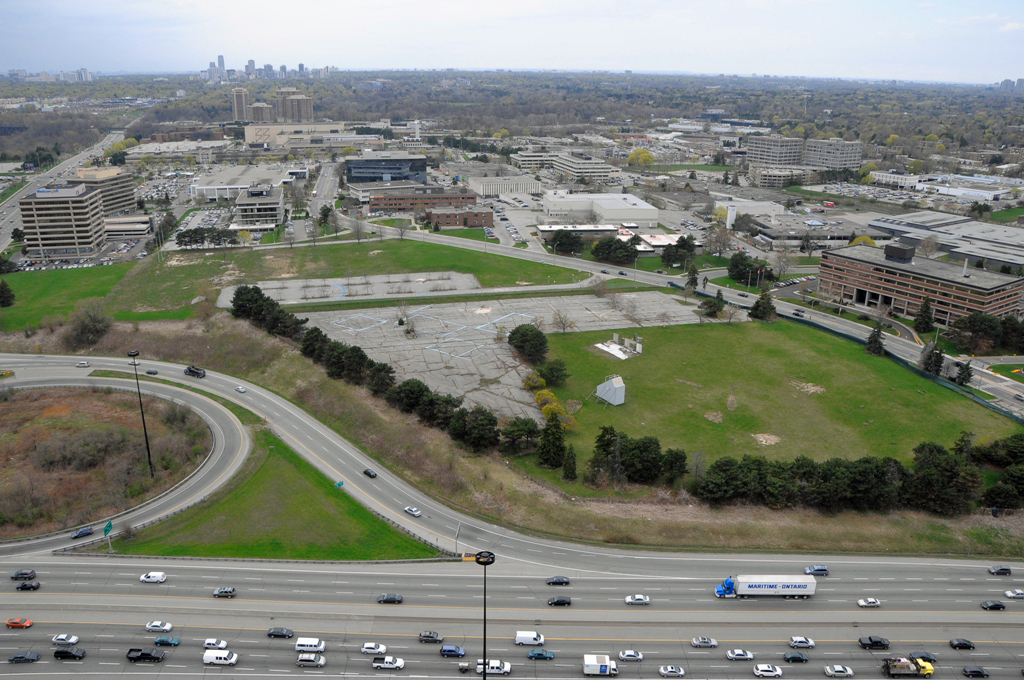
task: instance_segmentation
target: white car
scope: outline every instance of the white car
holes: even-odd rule
[[[227,642],[223,640],[211,638],[209,638],[204,641],[203,646],[204,649],[214,649],[219,650],[227,648]]]
[[[861,599],[857,602],[858,606],[864,608],[875,608],[880,607],[880,602],[878,599],[869,597]]]
[[[757,664],[754,668],[754,675],[758,677],[766,677],[777,678],[782,677],[782,669],[776,666],[768,664]]]
[[[825,675],[829,677],[853,677],[854,674],[851,668],[840,665],[830,665],[824,667]]]
[[[642,594],[628,595],[624,600],[625,604],[630,605],[650,605],[650,598]]]
[[[1009,599],[1024,599],[1024,590],[1018,589],[1010,590],[1004,592],[1004,596]]]
[[[69,646],[76,645],[79,641],[79,637],[69,634],[61,634],[52,638],[52,645]]]
[[[88,361],[81,361],[76,364],[76,367],[90,367],[90,365]]]
[[[382,644],[371,642],[366,642],[361,647],[361,653],[365,654],[382,655],[386,653],[387,647]]]
[[[716,648],[718,644],[717,640],[709,637],[696,637],[691,639],[691,646],[698,648]]]
[[[419,509],[413,506],[407,506],[403,509],[406,513],[414,517],[419,517],[423,514]]]
[[[790,638],[788,645],[792,648],[806,648],[810,649],[815,647],[815,644],[813,640],[809,638],[800,636],[794,636]]]
[[[239,393],[245,393],[247,389],[243,386],[236,386],[235,391]]]
[[[140,578],[140,582],[147,583],[161,583],[165,582],[167,578],[165,572],[150,572],[143,574]]]
[[[685,677],[685,671],[680,667],[672,665],[668,665],[659,667],[659,674],[663,677]]]
[[[738,649],[733,649],[727,651],[727,659],[732,660],[753,660],[754,654],[746,650]]]
[[[625,661],[638,661],[638,662],[643,660],[643,654],[636,650],[625,650],[620,652],[618,656],[620,660]]]
[[[145,627],[148,632],[169,632],[173,629],[173,625],[168,622],[156,621],[148,622]]]

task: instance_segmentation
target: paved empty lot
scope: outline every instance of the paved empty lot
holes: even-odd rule
[[[464,397],[467,405],[482,405],[501,415],[541,418],[530,392],[522,388],[522,381],[531,367],[517,357],[502,337],[520,324],[535,323],[548,333],[561,331],[552,323],[556,310],[568,316],[578,331],[696,323],[695,306],[683,306],[674,298],[657,291],[601,297],[589,296],[551,297],[428,305],[417,305],[413,302],[404,308],[388,307],[309,314],[309,324],[320,327],[330,338],[361,346],[372,359],[389,363],[395,368],[398,381],[416,377],[436,391]],[[403,314],[407,322],[400,326],[397,322]]]

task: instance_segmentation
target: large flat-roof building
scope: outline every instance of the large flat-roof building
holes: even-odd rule
[[[261,102],[256,102],[248,106],[246,120],[253,122],[264,123],[272,123],[274,120],[274,107],[269,104]]]
[[[237,223],[241,225],[256,225],[281,224],[284,220],[284,192],[282,188],[268,185],[253,185],[237,195],[235,202],[235,211]]]
[[[431,208],[426,211],[426,220],[429,225],[440,228],[461,227],[493,227],[493,211],[485,208]]]
[[[105,237],[101,191],[80,184],[58,184],[38,189],[21,199],[19,206],[27,253],[33,256],[62,258],[71,255],[88,255],[97,253]]]
[[[820,297],[870,307],[890,307],[893,313],[906,318],[914,317],[925,297],[930,300],[936,323],[947,327],[958,318],[967,316],[976,311],[1000,317],[1020,315],[1024,290],[1024,278],[915,256],[915,248],[901,244],[888,244],[884,249],[862,245],[852,246],[824,252],[820,263],[818,293]]]
[[[785,137],[778,135],[770,135],[768,136],[751,136],[746,138],[747,158],[750,165],[770,166],[791,165],[798,166],[803,164],[804,139]]]
[[[414,190],[408,192],[371,196],[367,202],[368,211],[389,213],[404,212],[418,213],[427,210],[442,208],[462,208],[477,204],[478,197],[471,193],[456,193],[440,191],[418,192]]]
[[[372,151],[364,150],[359,157],[348,157],[345,162],[346,183],[387,181],[398,180],[408,180],[425,183],[427,177],[426,168],[426,157],[420,154],[413,154],[402,151]]]
[[[802,165],[817,169],[839,170],[844,169],[856,169],[860,167],[862,156],[862,144],[858,141],[846,141],[840,138],[831,138],[827,140],[817,139],[810,139],[806,140]]]
[[[121,168],[113,167],[98,168],[86,167],[78,167],[76,171],[76,178],[68,182],[72,184],[82,184],[90,188],[96,189],[100,192],[103,215],[110,216],[128,214],[136,212],[137,208],[134,195],[135,184],[130,173],[126,172]]]
[[[244,121],[249,120],[248,115],[249,111],[248,96],[248,90],[244,88],[233,88],[231,92],[232,100],[232,113],[234,121]]]
[[[255,165],[225,166],[211,173],[198,177],[189,187],[190,197],[208,202],[212,202],[222,199],[231,200],[255,185],[270,185],[275,187],[291,183],[294,179],[288,170]]]
[[[645,227],[656,227],[658,222],[659,210],[632,194],[571,194],[563,190],[545,192],[542,202],[545,214],[551,217],[574,217],[586,219],[592,215],[601,223],[633,223]]]
[[[511,194],[529,194],[534,195],[542,192],[542,183],[532,177],[523,175],[514,177],[473,177],[468,180],[468,185],[471,190],[483,197],[494,197]]]
[[[602,160],[585,153],[568,151],[556,152],[543,150],[537,151],[526,150],[510,155],[510,161],[513,166],[526,170],[535,170],[543,168],[549,168],[573,181],[585,180],[605,182],[618,179],[622,176],[620,170]]]

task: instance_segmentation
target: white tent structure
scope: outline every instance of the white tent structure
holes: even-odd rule
[[[623,379],[617,375],[606,376],[606,381],[597,386],[595,393],[598,398],[612,405],[620,405],[624,403],[625,395],[625,385]]]

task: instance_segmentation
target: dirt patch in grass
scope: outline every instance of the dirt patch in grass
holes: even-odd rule
[[[781,442],[781,438],[775,435],[764,433],[760,433],[751,435],[760,446],[768,446],[777,444]]]
[[[719,411],[708,411],[710,412],[705,412],[703,417],[709,421],[720,425],[723,421],[723,414]]]

